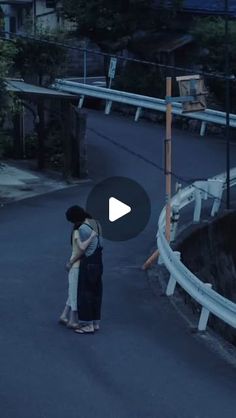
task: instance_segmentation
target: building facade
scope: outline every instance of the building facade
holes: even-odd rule
[[[32,26],[32,33],[36,32],[36,28],[55,30],[59,29],[63,27],[63,20],[62,15],[61,2],[57,0],[0,0],[0,5],[3,13],[4,29],[7,33],[21,33],[25,31],[27,25],[28,30],[30,25]]]

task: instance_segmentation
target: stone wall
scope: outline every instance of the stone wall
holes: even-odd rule
[[[236,210],[222,216],[207,224],[203,224],[183,239],[180,238],[177,246],[181,254],[181,260],[202,282],[212,283],[213,289],[220,294],[236,303],[236,240],[234,234],[236,230]],[[222,334],[231,342],[236,345],[236,330],[223,323],[222,321],[210,314],[209,325]],[[194,300],[185,294],[185,298],[189,301],[194,309],[200,312],[200,307]]]

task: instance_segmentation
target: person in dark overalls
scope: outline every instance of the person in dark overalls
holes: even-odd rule
[[[88,239],[91,235],[91,231],[95,231],[97,236],[94,236],[80,260],[79,278],[78,285],[78,295],[77,299],[78,303],[78,307],[79,327],[74,331],[79,334],[92,333],[99,330],[100,326],[101,312],[103,288],[102,277],[103,272],[102,249],[103,251],[101,228],[100,224],[84,211],[83,216],[84,216],[84,220],[79,229],[79,235],[82,243]]]

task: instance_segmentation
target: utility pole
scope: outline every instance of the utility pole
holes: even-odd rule
[[[172,97],[172,77],[166,77],[166,136],[164,145],[165,153],[165,178],[166,200],[166,213],[165,232],[166,240],[170,243],[171,235],[171,189],[172,161],[171,143],[172,141],[172,102],[178,102],[182,103],[183,112],[195,112],[201,110],[205,110],[206,106],[206,102],[205,97],[207,93],[205,88],[203,79],[198,75],[191,75],[189,76],[182,76],[176,77],[176,80],[179,84],[180,96],[176,97]],[[160,255],[159,250],[156,250],[141,267],[145,270],[149,268],[157,259]]]
[[[166,238],[169,243],[170,240],[171,218],[171,153],[172,119],[172,105],[170,100],[166,106],[166,127],[165,150],[165,167],[166,189]],[[167,76],[166,81],[166,97],[171,97],[172,91],[172,78]]]

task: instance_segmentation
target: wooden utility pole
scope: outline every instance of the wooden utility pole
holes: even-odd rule
[[[38,105],[37,105],[39,121],[37,129],[38,137],[38,169],[40,170],[44,169],[45,165],[45,121],[44,106],[44,102],[42,98],[41,97],[38,101]]]
[[[199,75],[192,75],[190,76],[175,77],[179,84],[180,96],[176,97],[172,97],[172,77],[166,77],[166,128],[165,151],[165,163],[166,195],[166,224],[165,233],[167,241],[170,242],[171,232],[171,175],[172,167],[171,158],[172,122],[172,102],[179,102],[183,104],[183,112],[193,112],[206,109],[206,102],[205,97],[207,93],[204,84],[204,82]],[[158,250],[156,250],[143,265],[143,269],[147,269],[156,261],[160,254]]]
[[[171,101],[168,101],[166,107],[166,128],[165,151],[165,167],[166,189],[166,238],[168,242],[170,241],[171,219],[171,138],[172,134],[171,130],[172,126],[172,106]],[[171,97],[172,91],[172,78],[167,76],[166,81],[166,98]]]
[[[171,220],[171,140],[172,132],[171,134],[172,120],[172,106],[171,101],[167,101],[166,110],[166,136],[164,145],[165,149],[165,179],[166,187],[165,185],[166,191],[166,238],[168,242],[170,242]],[[143,264],[142,269],[145,270],[149,268],[159,257],[159,250],[156,250],[148,260]],[[166,98],[171,97],[172,91],[172,78],[167,76],[166,81]]]

